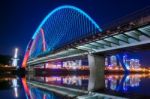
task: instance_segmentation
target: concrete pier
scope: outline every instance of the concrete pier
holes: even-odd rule
[[[90,74],[88,88],[89,91],[95,91],[93,90],[103,89],[105,86],[104,73],[105,59],[103,55],[89,54],[88,57],[89,66],[90,70]]]

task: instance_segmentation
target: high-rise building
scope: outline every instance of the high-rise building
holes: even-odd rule
[[[117,66],[117,59],[115,55],[114,55],[110,57],[111,59],[110,58],[111,64],[111,66]]]
[[[139,68],[141,65],[140,64],[140,60],[139,59],[135,59],[135,68]]]
[[[108,63],[108,57],[106,57],[105,60],[105,66],[106,66],[110,65]]]
[[[139,68],[140,67],[140,63],[139,59],[130,59],[130,68]]]
[[[124,64],[127,64],[127,55],[125,55],[124,54],[123,59]]]

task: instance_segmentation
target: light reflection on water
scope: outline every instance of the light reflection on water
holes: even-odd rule
[[[17,99],[18,97],[18,87],[19,87],[17,79],[12,79],[12,86],[14,93],[14,95]]]
[[[27,79],[26,78],[22,78],[15,76],[0,76],[0,99],[63,99],[65,98],[52,92],[46,91],[30,85],[27,83]]]
[[[34,76],[31,78],[29,79],[32,80],[37,81],[49,84],[53,84],[63,86],[75,88],[79,88],[85,90],[87,90],[88,84],[88,75],[82,75],[78,76],[74,75],[70,75],[66,76],[42,76],[34,77]]]
[[[111,75],[105,75],[105,90],[108,90],[118,92],[129,94],[128,93],[136,94],[147,95],[149,96],[150,92],[148,89],[150,86],[148,83],[150,82],[150,74],[132,74],[128,75],[118,74],[115,74]],[[88,86],[88,75],[70,75],[66,76],[43,76],[33,77],[29,79],[31,80],[38,81],[49,84],[54,84],[56,85],[70,87],[85,90],[87,90]]]
[[[26,78],[12,77],[1,77],[0,80],[0,96],[4,99],[27,99],[61,99],[64,97],[54,94],[53,92],[49,92],[27,84],[27,81],[36,81],[45,83],[50,84],[54,84],[56,85],[69,87],[76,88],[80,89],[87,90],[88,84],[88,75],[70,75],[66,76],[28,76],[26,80]],[[135,94],[142,95],[150,96],[150,90],[149,92],[150,87],[150,83],[149,85],[150,79],[150,74],[134,74],[128,75],[118,74],[114,74],[112,75],[105,75],[105,89],[108,94],[109,94],[108,90],[110,91],[121,92],[127,94],[131,93]],[[10,97],[12,98],[9,98]]]
[[[64,97],[49,91],[46,91],[38,88],[31,85],[28,85],[29,91],[29,93],[30,94],[26,95],[27,99],[66,99]]]
[[[0,76],[0,99],[26,99],[23,87],[22,88],[21,79],[19,77],[15,76]]]
[[[145,95],[149,96],[150,92],[148,89],[150,88],[150,85],[148,84],[150,81],[150,74],[132,74],[128,75],[106,75],[105,78],[105,85],[106,89],[107,89],[119,92],[127,93],[138,94]]]

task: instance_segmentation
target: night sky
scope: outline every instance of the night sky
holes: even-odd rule
[[[72,5],[78,7],[83,10],[91,16],[99,25],[99,26],[107,24],[114,20],[134,12],[135,11],[143,8],[150,5],[150,0],[0,0],[0,54],[6,54],[10,55],[12,54],[15,47],[19,47],[21,55],[23,55],[26,48],[28,42],[31,38],[36,29],[45,16],[51,11],[55,8],[62,5]]]

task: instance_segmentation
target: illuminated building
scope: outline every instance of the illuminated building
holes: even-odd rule
[[[106,66],[110,65],[108,63],[108,57],[106,57],[105,60],[105,66]]]
[[[80,68],[82,65],[82,61],[80,60],[77,60],[73,61],[67,61],[63,62],[63,66],[61,67],[70,68],[74,68],[72,69]]]
[[[134,68],[134,59],[130,59],[130,68]]]
[[[139,59],[135,59],[134,61],[135,61],[134,65],[135,63],[135,68],[139,68],[141,66],[140,61]]]
[[[127,55],[124,55],[123,58],[123,62],[128,69],[130,68],[130,60],[127,59]]]
[[[86,66],[84,62],[83,64],[83,60],[68,60],[68,61],[54,62],[49,62],[42,64],[40,64],[34,68],[39,68],[43,69],[41,68],[45,69],[43,68],[50,69],[61,69],[74,70],[78,69],[83,70],[88,70],[89,69],[87,64]]]
[[[115,55],[114,55],[110,57],[111,59],[110,58],[111,64],[111,66],[117,66],[117,60]]]
[[[141,68],[140,60],[135,58],[128,58],[128,56],[127,55],[123,55],[122,60],[124,65],[127,67],[129,71],[140,72],[149,72],[147,68],[147,71],[145,68]],[[116,55],[111,56],[107,57],[105,59],[105,67],[106,65],[105,70],[116,71],[123,71],[122,65],[119,59],[118,60]],[[110,60],[110,65],[109,62],[109,58]]]
[[[139,59],[130,59],[130,68],[134,68],[135,69],[140,68],[140,63]]]
[[[14,57],[12,59],[12,66],[18,68],[17,65],[18,67],[18,59],[19,61],[18,54],[18,48],[15,49]]]
[[[125,64],[127,63],[127,55],[124,55],[123,58],[124,65]]]

